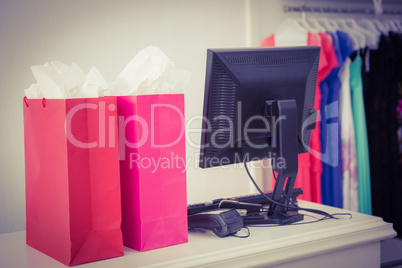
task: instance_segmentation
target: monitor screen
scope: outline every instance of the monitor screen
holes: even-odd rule
[[[319,59],[320,47],[290,47],[286,48],[225,49],[208,49],[207,54],[207,59],[203,119],[200,158],[200,167],[205,168],[243,162],[243,157],[247,157],[247,161],[275,157],[277,141],[275,135],[275,129],[281,118],[273,118],[267,110],[267,102],[282,100],[295,100],[297,109],[297,119],[292,123],[297,124],[297,153],[307,152],[310,141],[310,133],[315,124],[315,120],[307,125],[308,118],[315,117],[314,103]],[[246,155],[242,154],[241,150],[246,151]]]

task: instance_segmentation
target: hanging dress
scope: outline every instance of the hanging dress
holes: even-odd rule
[[[355,127],[357,159],[358,179],[359,210],[359,212],[367,214],[372,214],[371,194],[370,177],[370,166],[368,146],[365,110],[363,98],[363,92],[361,71],[363,63],[361,58],[358,54],[350,66],[350,72],[351,94],[353,117]]]

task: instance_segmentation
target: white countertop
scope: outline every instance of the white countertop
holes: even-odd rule
[[[373,254],[363,249],[363,246],[396,236],[396,232],[392,229],[392,224],[384,222],[381,218],[352,212],[352,220],[345,216],[340,220],[331,219],[314,223],[291,226],[269,227],[250,227],[250,238],[239,238],[233,237],[219,238],[209,231],[201,232],[189,231],[189,243],[143,252],[139,252],[129,248],[125,248],[125,256],[86,264],[78,266],[83,268],[95,267],[99,268],[106,267],[191,267],[208,266],[233,267],[244,267],[277,265],[315,256],[326,256],[327,253],[336,252],[361,246],[361,251],[373,256],[366,256],[364,262],[377,261],[380,252]],[[25,244],[25,231],[0,235],[0,267],[22,267],[67,267]],[[330,213],[349,212],[344,210],[303,201],[299,201],[299,206],[320,209]],[[316,220],[310,217],[305,216],[304,222]],[[376,246],[370,247],[377,252]],[[300,212],[304,214],[313,214],[309,213]]]

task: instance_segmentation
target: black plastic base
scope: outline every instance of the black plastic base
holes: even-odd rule
[[[243,224],[246,225],[270,224],[274,224],[283,225],[290,224],[296,222],[304,220],[304,216],[300,214],[296,211],[289,211],[291,212],[287,212],[287,216],[283,215],[268,216],[266,212],[255,214],[248,215],[243,217]]]

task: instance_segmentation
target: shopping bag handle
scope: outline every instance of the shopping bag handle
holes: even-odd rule
[[[42,100],[42,105],[44,109],[46,105],[46,101],[44,97]],[[26,96],[24,97],[24,101],[27,107],[29,107],[28,101],[26,100],[28,100]]]

